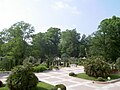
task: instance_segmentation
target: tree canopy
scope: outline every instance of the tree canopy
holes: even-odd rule
[[[100,55],[105,56],[103,57],[107,59],[105,60],[114,61],[119,57],[120,57],[120,46],[119,48],[120,44],[120,18],[115,16],[114,16],[111,18],[102,20],[99,26],[98,27],[98,31],[95,33],[94,33],[92,41],[92,49],[91,47],[92,51],[92,54],[95,55]]]
[[[76,29],[70,29],[72,30],[66,29],[65,31],[61,31],[61,29],[54,27],[49,28],[45,33],[41,32],[34,34],[34,27],[30,24],[23,21],[15,23],[11,27],[7,29],[3,29],[0,33],[0,58],[1,56],[0,65],[6,66],[10,61],[10,67],[8,68],[11,68],[17,65],[21,65],[22,64],[24,59],[30,57],[30,56],[33,57],[39,61],[40,59],[40,63],[44,62],[44,61],[48,63],[48,65],[56,58],[58,57],[61,58],[65,57],[70,58],[70,57],[81,58],[85,57],[87,58],[93,56],[100,56],[104,57],[106,61],[111,62],[116,62],[116,60],[119,56],[120,58],[120,18],[115,16],[111,17],[113,18],[110,18],[102,20],[98,26],[98,30],[92,34],[87,36],[87,35],[78,33]],[[5,62],[5,64],[2,63]]]

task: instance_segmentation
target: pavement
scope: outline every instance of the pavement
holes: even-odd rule
[[[36,73],[34,74],[38,77],[39,81],[41,81],[54,85],[60,84],[64,84],[67,88],[67,90],[120,90],[120,82],[111,83],[107,84],[103,84],[93,83],[93,81],[82,79],[74,77],[69,76],[69,73],[72,72],[77,73],[75,74],[79,73],[83,73],[84,72],[84,68],[81,66],[77,66],[79,67],[74,67],[62,68],[59,70],[49,71],[40,73]],[[1,75],[0,77],[0,81],[1,79],[4,83],[6,79],[6,77],[9,75]]]

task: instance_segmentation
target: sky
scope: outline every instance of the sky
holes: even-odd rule
[[[0,31],[5,28],[8,28],[15,23],[21,21],[25,21],[23,22],[30,23],[33,27],[34,25],[35,31],[36,33],[41,32],[46,32],[48,28],[53,27],[55,27],[59,28],[63,31],[67,29],[71,29],[69,30],[76,28],[77,32],[83,34],[89,35],[96,31],[99,24],[103,19],[110,18],[114,15],[120,17],[120,0],[0,0]]]

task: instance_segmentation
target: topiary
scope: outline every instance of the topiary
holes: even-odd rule
[[[10,90],[31,90],[35,89],[38,82],[38,79],[32,71],[31,67],[28,65],[29,66],[25,65],[27,66],[16,66],[12,71],[12,72],[7,79],[7,85]]]
[[[62,84],[58,84],[58,86],[57,84],[53,90],[58,90],[59,87],[61,90],[66,90],[66,86]]]
[[[77,75],[73,72],[69,73],[69,76],[75,76]]]
[[[3,85],[3,83],[0,79],[0,87],[4,86]]]
[[[42,72],[48,70],[46,66],[42,65],[37,65],[39,66],[34,66],[33,68],[33,72]]]
[[[59,67],[57,66],[52,67],[56,70],[59,70]]]
[[[100,57],[92,57],[94,58],[89,58],[84,65],[84,71],[85,71],[87,75],[95,77],[106,77],[110,75],[111,73],[111,69],[110,65],[106,62],[105,62],[104,58]]]

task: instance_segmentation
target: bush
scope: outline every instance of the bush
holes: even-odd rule
[[[116,65],[117,70],[120,70],[120,56],[116,61],[115,67]]]
[[[31,90],[35,89],[38,82],[38,79],[32,71],[31,67],[28,65],[29,66],[25,65],[27,66],[20,66],[14,67],[14,70],[13,68],[12,72],[7,79],[7,85],[10,90]]]
[[[59,67],[57,66],[52,67],[57,70],[59,70]]]
[[[3,85],[2,81],[0,81],[0,87],[4,86]]]
[[[48,70],[52,70],[53,68],[53,66],[49,66]]]
[[[48,69],[47,68],[47,67],[43,65],[37,65],[39,66],[34,66],[33,68],[33,72],[42,72]]]
[[[105,79],[101,77],[99,77],[98,76],[97,81],[105,81]]]
[[[85,71],[87,75],[95,77],[106,77],[110,75],[111,73],[111,69],[110,65],[106,62],[105,63],[104,58],[100,57],[92,57],[94,58],[89,58],[89,61],[88,59],[84,65],[84,71]]]
[[[69,76],[75,76],[77,75],[73,72],[69,73]]]
[[[57,84],[53,90],[58,90],[59,87],[61,90],[66,90],[66,86],[62,84],[58,84],[58,86]]]
[[[111,64],[112,70],[112,74],[114,74],[118,72],[118,69],[115,63],[113,63]]]

